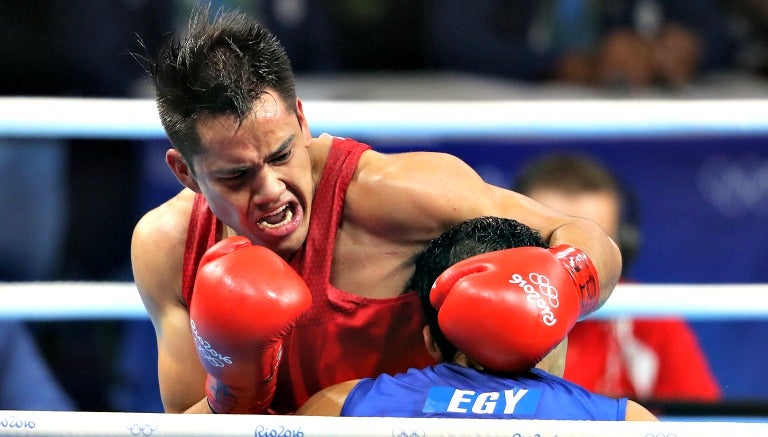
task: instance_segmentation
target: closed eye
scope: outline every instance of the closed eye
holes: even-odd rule
[[[232,181],[240,179],[244,177],[248,174],[248,170],[242,169],[238,169],[236,170],[232,170],[222,174],[217,175],[218,179],[225,181]]]
[[[295,135],[290,135],[280,146],[274,153],[272,153],[267,161],[270,164],[274,164],[279,165],[284,163],[288,161],[291,157],[293,153],[293,149],[292,145]]]
[[[273,156],[272,157],[269,161],[272,164],[280,164],[285,162],[289,160],[293,153],[293,149],[291,148],[277,154]]]

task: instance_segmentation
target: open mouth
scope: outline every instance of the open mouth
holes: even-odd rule
[[[275,229],[286,225],[292,221],[294,215],[293,210],[290,205],[286,205],[281,208],[268,215],[263,217],[258,221],[258,225],[268,229]]]

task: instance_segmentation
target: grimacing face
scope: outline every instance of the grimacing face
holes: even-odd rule
[[[188,170],[173,170],[185,186],[205,196],[213,213],[225,224],[237,233],[250,239],[252,243],[266,246],[285,257],[299,249],[307,236],[314,185],[309,149],[312,139],[303,111],[301,102],[297,100],[297,113],[290,111],[278,94],[266,93],[254,103],[253,110],[239,126],[235,117],[221,116],[201,119],[197,125],[203,152],[193,158],[194,175]]]

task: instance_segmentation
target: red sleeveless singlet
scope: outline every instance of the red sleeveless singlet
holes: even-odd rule
[[[308,236],[300,251],[291,259],[291,264],[308,284],[313,297],[312,307],[284,340],[284,352],[278,375],[277,391],[271,409],[278,414],[292,413],[317,391],[339,382],[386,373],[392,374],[404,371],[410,367],[422,367],[434,363],[423,344],[422,331],[424,324],[420,303],[415,293],[405,293],[393,298],[373,299],[340,290],[330,284],[330,275],[336,235],[342,213],[346,191],[361,155],[370,146],[348,139],[334,138],[323,174],[314,195]],[[216,241],[217,230],[222,226],[210,211],[204,198],[198,195],[191,215],[183,269],[182,288],[185,301],[190,302],[196,270],[203,253]]]

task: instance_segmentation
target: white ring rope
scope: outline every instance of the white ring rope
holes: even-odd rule
[[[646,137],[680,135],[755,135],[768,134],[768,99],[702,99],[698,100],[646,99],[614,100],[605,99],[583,100],[563,100],[429,101],[346,101],[314,100],[304,101],[304,109],[313,132],[328,132],[335,135],[368,138],[372,137],[437,139],[442,138],[506,138],[591,137]],[[125,138],[143,139],[165,138],[153,99],[5,97],[0,99],[0,136],[35,137]]]
[[[480,436],[601,437],[642,436],[665,437],[709,437],[718,436],[763,437],[768,435],[768,423],[715,421],[707,422],[630,422],[470,419],[378,418],[236,415],[182,415],[154,413],[0,411],[0,436],[122,436],[176,436],[279,437],[366,436],[377,437]]]
[[[605,305],[590,317],[603,318],[622,316],[645,316],[649,317],[680,316],[690,319],[768,318],[768,284],[620,284]],[[50,320],[103,319],[143,319],[148,317],[135,286],[132,282],[22,282],[0,284],[0,295],[2,299],[0,306],[0,319]]]

